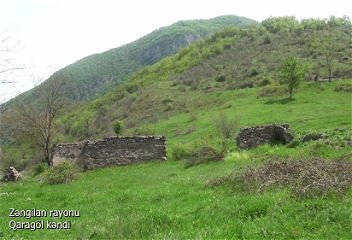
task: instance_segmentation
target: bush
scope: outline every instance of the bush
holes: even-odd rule
[[[165,108],[164,111],[168,111],[172,110],[173,106],[174,105],[170,102],[168,103],[167,103]]]
[[[44,172],[48,169],[48,164],[44,162],[39,163],[36,167],[35,165],[34,172],[34,176],[36,176]]]
[[[212,162],[216,162],[223,161],[225,157],[224,151],[218,149],[213,146],[214,144],[202,141],[198,141],[191,144],[179,144],[173,147],[170,152],[171,158],[176,161],[185,160],[185,168],[187,168],[205,163]]]
[[[271,37],[269,33],[267,31],[264,36],[264,44],[270,44],[271,42]]]
[[[242,89],[249,88],[253,88],[254,84],[251,82],[240,82],[235,85],[234,89]]]
[[[262,87],[258,93],[259,98],[260,97],[277,96],[284,94],[286,92],[287,92],[285,88],[281,85],[275,84],[271,85],[269,85]]]
[[[238,118],[229,120],[228,117],[226,113],[222,112],[221,111],[218,118],[214,120],[214,123],[213,123],[219,135],[226,139],[230,139],[233,138],[238,128],[240,120]]]
[[[80,170],[78,166],[72,163],[68,162],[64,162],[62,163],[61,163],[56,166],[52,167],[45,171],[43,178],[43,183],[48,184],[54,185],[55,184],[59,184],[71,182],[78,178]]]
[[[352,184],[352,180],[350,177],[350,173],[352,170],[352,163],[349,158],[351,156],[346,156],[336,160],[324,160],[316,157],[304,159],[298,159],[288,158],[284,160],[276,158],[267,160],[262,167],[255,169],[249,168],[242,174],[235,177],[234,183],[238,188],[241,184],[242,190],[253,191],[258,193],[266,190],[282,188],[288,185],[291,190],[291,196],[298,199],[305,198],[309,198],[326,197],[330,194],[341,196],[345,195]]]
[[[124,123],[124,127],[127,129],[134,128],[137,124],[135,120],[133,119],[127,119],[129,120],[125,120]]]
[[[191,149],[192,148],[188,145],[178,144],[171,149],[170,154],[172,159],[176,161],[181,160],[187,156],[192,152]]]
[[[341,83],[339,84],[335,87],[335,91],[338,92],[350,92],[348,93],[352,92],[352,83]]]
[[[274,82],[273,81],[270,77],[266,76],[264,76],[261,80],[259,84],[261,86],[265,86],[270,85]]]
[[[144,135],[155,135],[155,127],[152,125],[144,125],[146,126],[136,127],[132,128],[125,132],[126,137],[127,136]]]
[[[117,135],[120,135],[121,134],[124,127],[123,122],[119,120],[117,120],[114,125],[114,130]]]
[[[224,152],[217,149],[211,145],[206,144],[198,148],[191,152],[182,159],[186,159],[185,166],[183,167],[188,168],[194,166],[200,165],[204,163],[212,162],[216,162],[223,161],[225,157],[225,153]]]
[[[226,78],[225,75],[221,75],[217,76],[215,80],[217,81],[215,82],[225,82]]]

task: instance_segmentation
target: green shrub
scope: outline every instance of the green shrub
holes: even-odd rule
[[[172,109],[173,105],[170,101],[169,103],[167,103],[165,108],[164,111],[170,111]]]
[[[271,38],[270,33],[266,32],[264,36],[264,44],[270,44],[271,42]]]
[[[348,93],[352,92],[352,83],[340,83],[335,87],[335,91],[338,92],[350,92]]]
[[[217,76],[215,80],[217,81],[215,82],[225,82],[226,78],[225,75],[222,74],[222,75]]]
[[[257,76],[259,74],[258,70],[254,69],[251,69],[250,72],[250,76],[249,74],[250,77]]]
[[[36,176],[44,172],[48,169],[48,164],[44,162],[39,163],[37,166],[34,167],[34,176]]]
[[[45,171],[43,179],[43,183],[48,184],[54,185],[55,184],[59,184],[71,182],[78,178],[79,176],[79,171],[80,171],[78,166],[72,163],[68,162],[64,162],[62,163],[61,163],[56,166],[50,168]]]
[[[281,85],[275,84],[271,85],[269,85],[262,87],[258,93],[259,98],[260,97],[277,96],[284,94],[286,92],[287,92],[285,88]]]
[[[176,161],[181,160],[185,157],[189,155],[192,151],[191,152],[191,147],[188,145],[178,144],[172,148],[170,152],[171,156],[172,159]]]
[[[214,120],[213,124],[219,136],[220,136],[225,139],[230,139],[234,137],[239,125],[240,120],[239,118],[233,119],[229,119],[226,113],[224,112],[220,112],[219,117],[215,119]]]
[[[266,76],[264,76],[261,80],[259,84],[261,86],[265,86],[270,85],[274,82],[273,81],[270,77]]]
[[[187,155],[183,158],[186,160],[184,168],[188,168],[190,167],[199,165],[210,162],[218,162],[223,161],[225,157],[225,153],[224,152],[219,150],[213,146],[208,144],[206,144],[192,151]]]
[[[242,81],[244,82],[240,81],[242,82],[237,83],[233,89],[242,89],[249,88],[253,88],[254,85],[253,82],[247,81]]]
[[[114,130],[117,135],[120,135],[121,134],[124,127],[123,122],[119,120],[117,120],[114,125]]]
[[[125,133],[126,136],[143,135],[155,135],[155,127],[152,125],[143,125],[145,126],[136,127],[129,129]]]

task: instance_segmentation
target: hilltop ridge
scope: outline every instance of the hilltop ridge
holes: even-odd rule
[[[226,26],[233,25],[245,28],[249,28],[251,24],[259,24],[253,20],[244,17],[240,17],[232,15],[227,15],[205,20],[183,20],[166,27],[162,27],[132,42],[119,47],[85,57],[59,70],[55,74],[59,74],[62,72],[69,76],[67,80],[66,91],[70,99],[78,101],[88,101],[93,99],[99,95],[101,96],[110,91],[116,86],[120,85],[129,79],[132,74],[148,65],[152,65],[164,58],[175,53],[183,47],[187,46],[197,39],[203,39],[210,34]],[[36,97],[35,89],[32,89],[20,95],[28,103],[33,102]]]

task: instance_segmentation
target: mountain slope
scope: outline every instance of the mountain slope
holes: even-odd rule
[[[245,88],[260,87],[266,81],[275,83],[278,79],[278,68],[281,62],[288,56],[298,56],[311,66],[311,70],[307,76],[307,80],[313,80],[317,78],[326,78],[328,74],[324,50],[317,46],[328,38],[334,38],[335,48],[334,66],[332,71],[335,78],[351,78],[351,52],[351,22],[344,19],[316,20],[312,19],[304,20],[300,23],[293,17],[271,18],[263,21],[261,27],[254,27],[248,30],[231,27],[226,28],[213,34],[204,41],[197,41],[173,55],[152,66],[147,67],[132,76],[130,81],[119,87],[114,91],[94,101],[62,119],[66,134],[79,139],[100,137],[113,134],[112,125],[116,119],[123,120],[128,128],[137,127],[157,123],[160,118],[169,117],[203,107],[210,107],[213,103],[203,94],[214,92],[226,91]],[[272,84],[257,92],[257,97],[274,94],[285,90]],[[86,126],[88,115],[92,124]]]
[[[190,20],[177,22],[169,26],[160,28],[141,38],[131,43],[101,53],[88,56],[59,70],[56,74],[60,74],[63,72],[67,76],[66,91],[69,98],[74,100],[83,101],[93,99],[98,95],[101,96],[110,91],[116,86],[121,84],[128,80],[132,74],[146,66],[151,65],[170,55],[174,54],[180,49],[198,39],[203,39],[210,34],[224,27],[232,25],[238,26],[242,28],[249,28],[251,24],[259,24],[255,21],[244,17],[229,15],[227,16],[222,16],[207,20]],[[37,97],[34,88],[7,102],[11,105],[20,98],[27,103],[34,102]]]
[[[254,26],[247,30],[234,27],[228,27],[214,33],[204,40],[195,42],[152,66],[148,66],[133,75],[128,81],[107,94],[87,103],[80,103],[65,109],[63,114],[56,123],[61,129],[61,134],[52,142],[71,142],[89,139],[92,140],[114,135],[113,127],[116,120],[122,120],[125,126],[124,135],[141,135],[160,134],[168,136],[168,146],[172,150],[174,145],[200,140],[216,139],[212,122],[223,110],[231,117],[241,117],[240,127],[251,125],[258,125],[276,122],[287,122],[295,130],[305,133],[313,131],[331,131],[336,128],[348,129],[351,123],[350,108],[351,110],[350,85],[349,81],[317,82],[312,81],[318,76],[323,79],[327,77],[328,71],[323,48],[318,46],[326,39],[334,38],[335,56],[332,70],[333,76],[338,79],[351,79],[352,66],[351,61],[352,49],[350,20],[343,19],[317,20],[313,19],[305,20],[300,23],[293,17],[271,18],[263,21],[260,27]],[[284,88],[277,84],[279,64],[288,56],[297,56],[312,67],[306,79],[299,89],[294,91],[293,100],[288,100]],[[9,160],[25,159],[34,148],[15,143],[4,148]]]
[[[181,48],[188,45],[195,40],[204,38],[210,33],[229,25],[236,25],[241,27],[248,28],[251,23],[255,24],[255,21],[243,17],[231,16],[223,16],[207,20],[201,20],[181,21],[173,24],[167,27],[163,27],[133,42],[117,48],[109,50],[105,52],[88,56],[62,69],[61,71],[67,71],[70,77],[67,88],[72,99],[79,100],[85,100],[93,98],[98,94],[102,94],[111,90],[111,87],[118,85],[128,80],[131,74],[139,70],[148,65],[152,65],[165,57],[175,53]]]

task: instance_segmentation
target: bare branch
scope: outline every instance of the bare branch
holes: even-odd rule
[[[22,50],[23,50],[23,46],[21,46],[21,43],[19,39],[15,39],[11,36],[7,34],[7,31],[2,31],[1,34],[1,62],[0,79],[0,83],[5,84],[13,84],[17,82],[15,79],[16,77],[16,73],[20,71],[23,71],[29,68],[24,64],[20,63],[16,63],[16,58],[17,58],[16,54]]]
[[[6,115],[7,122],[15,133],[16,133],[34,141],[42,150],[48,165],[52,165],[51,156],[51,143],[58,131],[55,122],[56,119],[60,110],[64,108],[66,104],[64,87],[68,78],[68,74],[61,72],[56,72],[47,80],[34,88],[34,94],[38,97],[36,101],[29,104],[22,99],[17,102],[16,107],[11,109]]]

